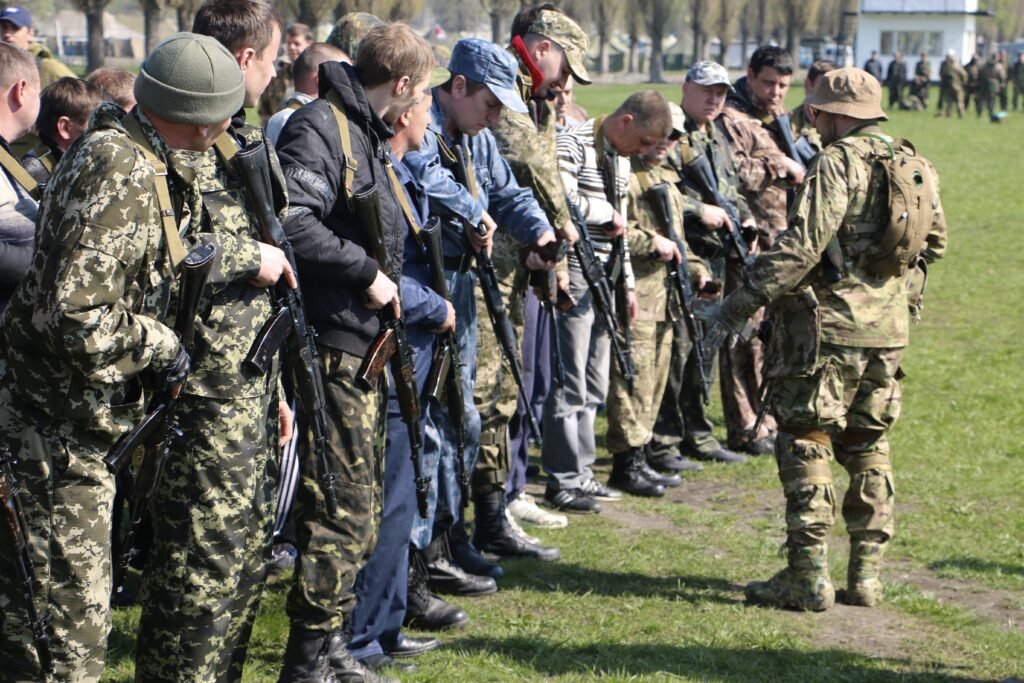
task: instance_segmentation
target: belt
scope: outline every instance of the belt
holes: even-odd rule
[[[464,255],[456,257],[445,256],[443,260],[445,270],[456,271],[462,273],[468,272],[473,264],[473,257],[468,254],[464,254]]]

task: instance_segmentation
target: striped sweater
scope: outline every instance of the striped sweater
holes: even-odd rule
[[[618,156],[606,141],[601,152],[608,161],[616,164],[616,207],[608,201],[602,172],[599,160],[594,129],[595,119],[591,119],[558,132],[557,143],[560,173],[569,200],[578,205],[584,217],[598,257],[606,264],[611,253],[612,239],[608,237],[606,228],[610,227],[614,208],[624,217],[627,213],[628,191],[630,168],[629,159]],[[629,256],[628,241],[624,240],[625,248],[624,268],[627,288],[633,290],[635,285]],[[569,253],[569,268],[578,271],[580,267],[574,253]]]

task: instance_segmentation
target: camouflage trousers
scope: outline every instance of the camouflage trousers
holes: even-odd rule
[[[762,385],[765,355],[764,343],[756,336],[750,340],[733,345],[729,343],[723,344],[719,354],[720,381],[724,420],[730,448],[742,449],[749,443],[773,435],[777,429],[772,415],[766,415],[756,434],[753,429],[762,406],[760,390]],[[726,262],[726,295],[742,285],[742,270],[737,259],[728,258]],[[749,320],[755,331],[765,319],[765,309],[761,309]]]
[[[776,447],[776,457],[787,504],[786,520],[789,546],[823,545],[834,522],[835,500],[831,464],[834,456],[850,475],[850,484],[842,504],[842,513],[851,539],[885,544],[894,534],[894,485],[887,433],[899,416],[901,391],[898,375],[902,349],[852,348],[822,343],[818,363],[810,375],[778,377],[772,380],[770,403],[779,425]]]
[[[100,679],[104,666],[107,637],[111,628],[110,598],[111,578],[110,542],[114,479],[102,462],[111,444],[83,437],[61,436],[49,430],[26,424],[6,432],[7,443],[19,460],[14,469],[30,538],[30,554],[36,575],[36,608],[39,616],[50,616],[49,642],[56,669],[53,681],[90,683]],[[24,601],[23,589],[5,548],[0,575],[0,681],[38,681],[42,679]]]
[[[607,400],[608,429],[606,439],[607,447],[610,453],[622,453],[630,449],[643,447],[651,440],[653,429],[667,384],[671,362],[673,322],[635,321],[631,325],[632,339],[632,356],[635,373],[635,390],[632,394],[616,362],[611,363],[610,383]]]
[[[273,510],[277,471],[278,402],[274,392],[260,397],[219,399],[186,395],[179,401],[176,416],[185,438],[172,446],[152,507],[154,539],[139,598],[142,608],[136,654],[136,681],[149,683],[159,681],[240,681],[247,653],[247,645],[266,578],[274,519]]]
[[[352,589],[358,573],[374,548],[382,503],[384,404],[387,396],[383,377],[377,390],[368,392],[359,387],[356,377],[362,358],[334,349],[320,347],[320,361],[328,414],[326,454],[329,465],[337,477],[335,488],[339,507],[337,518],[327,516],[318,463],[308,438],[300,443],[300,481],[293,506],[299,552],[294,574],[294,582],[287,598],[287,611],[293,626],[313,630],[333,631],[342,627],[343,617],[354,609],[355,599]]]
[[[518,397],[518,389],[498,344],[489,318],[478,277],[475,295],[478,325],[478,338],[475,387],[473,392],[474,402],[481,419],[480,446],[471,480],[473,488],[504,489],[510,467],[509,424],[516,413]],[[518,264],[514,240],[503,233],[497,233],[492,258],[499,283],[500,293],[516,332],[517,339],[521,338],[523,323],[521,298],[514,295]]]

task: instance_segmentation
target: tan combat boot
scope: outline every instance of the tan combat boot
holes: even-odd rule
[[[872,607],[881,602],[883,595],[883,587],[879,577],[882,560],[887,544],[855,540],[851,540],[851,544],[848,571],[848,585],[845,597],[845,603],[852,605]]]
[[[789,546],[788,551],[789,565],[766,582],[755,582],[748,585],[745,591],[746,601],[751,604],[808,611],[823,611],[831,607],[835,601],[835,592],[829,576],[826,544],[810,546]]]

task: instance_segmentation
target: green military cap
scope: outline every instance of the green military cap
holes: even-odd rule
[[[208,36],[185,32],[174,35],[161,43],[144,59],[134,85],[134,96],[141,107],[170,122],[200,125],[210,125],[224,121],[240,110],[245,96],[244,77],[234,56],[217,40]]]
[[[589,38],[579,25],[564,13],[554,10],[541,10],[527,32],[540,35],[550,39],[561,47],[567,59],[570,69],[575,80],[583,84],[590,84],[591,80],[585,65],[585,60],[589,47]]]
[[[383,20],[371,14],[363,12],[352,12],[344,15],[338,20],[327,38],[326,42],[344,51],[354,63],[359,45],[363,38],[374,28],[386,24]]]
[[[887,116],[882,109],[882,92],[880,83],[866,71],[853,67],[846,67],[831,71],[821,76],[817,82],[813,93],[805,99],[805,104],[818,110],[863,120],[888,120]]]

